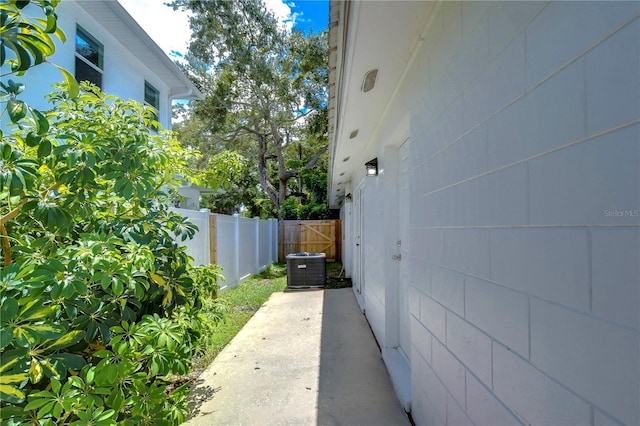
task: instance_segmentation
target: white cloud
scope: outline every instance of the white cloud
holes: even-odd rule
[[[186,53],[191,34],[189,24],[188,15],[184,12],[174,10],[164,4],[166,0],[118,0],[119,2],[148,34],[163,50],[166,54],[171,56],[171,52],[179,52],[182,54]]]
[[[176,52],[182,54],[186,53],[191,35],[189,24],[188,14],[179,10],[175,11],[164,4],[168,0],[117,0],[140,25],[147,33],[163,50],[170,57],[180,56],[171,53]],[[272,10],[277,20],[290,31],[295,22],[299,18],[299,14],[292,14],[290,6],[283,0],[264,0],[268,9]]]
[[[292,14],[290,6],[285,1],[281,0],[264,0],[266,7],[272,11],[275,17],[279,23],[285,26],[289,30],[291,30],[294,24],[298,14]]]

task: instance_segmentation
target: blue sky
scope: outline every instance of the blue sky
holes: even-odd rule
[[[292,13],[300,15],[296,17],[296,19],[292,29],[307,33],[311,30],[316,33],[327,29],[328,23],[328,18],[329,14],[328,9],[329,5],[328,0],[298,0],[289,3]]]
[[[176,55],[171,52],[186,53],[190,32],[188,22],[188,16],[184,13],[175,11],[164,5],[166,0],[118,0],[133,17],[158,45],[173,59]],[[271,9],[278,20],[290,28],[308,33],[312,28],[314,32],[319,32],[328,28],[328,0],[263,0],[269,9]]]

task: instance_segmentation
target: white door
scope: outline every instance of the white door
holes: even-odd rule
[[[406,358],[409,362],[411,351],[410,326],[409,280],[408,266],[409,262],[409,240],[410,216],[409,159],[409,142],[408,140],[400,146],[398,154],[398,216],[399,235],[398,248],[398,253],[400,254],[398,284],[397,288],[398,290],[398,332],[399,350]]]
[[[356,190],[356,195],[354,200],[353,223],[354,240],[353,255],[353,283],[358,294],[363,295],[364,291],[364,268],[362,267],[364,259],[364,237],[362,232],[363,228],[363,215],[365,211],[364,206],[364,191],[360,188]],[[364,303],[364,298],[362,298],[360,303]],[[364,309],[364,305],[360,307]]]

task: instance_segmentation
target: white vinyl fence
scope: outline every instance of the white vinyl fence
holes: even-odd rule
[[[187,245],[187,252],[194,260],[194,264],[198,265],[214,263],[221,266],[225,281],[220,283],[221,290],[232,287],[237,286],[239,282],[253,274],[261,272],[269,265],[278,261],[278,223],[277,219],[244,218],[219,214],[212,214],[208,209],[192,210],[173,208],[172,210],[190,219],[199,229],[193,239],[178,243]]]

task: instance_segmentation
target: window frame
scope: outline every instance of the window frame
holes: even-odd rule
[[[160,91],[152,84],[145,79],[144,81],[143,102],[144,105],[150,107],[155,111],[155,115],[154,119],[159,122],[160,112]],[[155,95],[155,101],[157,102],[157,106],[153,104],[147,100],[147,91],[149,88]],[[154,126],[153,125],[152,130],[156,131],[159,129]]]
[[[100,84],[96,85],[102,89],[102,78],[104,74],[104,45],[79,24],[76,24],[76,31],[74,40],[75,42],[75,48],[74,53],[76,60],[79,60],[99,74],[100,74]],[[89,59],[78,51],[78,38],[80,38],[91,46],[91,44],[94,44],[96,48],[98,56],[97,64],[95,64]],[[76,65],[75,74],[76,79],[78,78],[77,74],[78,70]],[[83,79],[78,81],[84,81]]]

